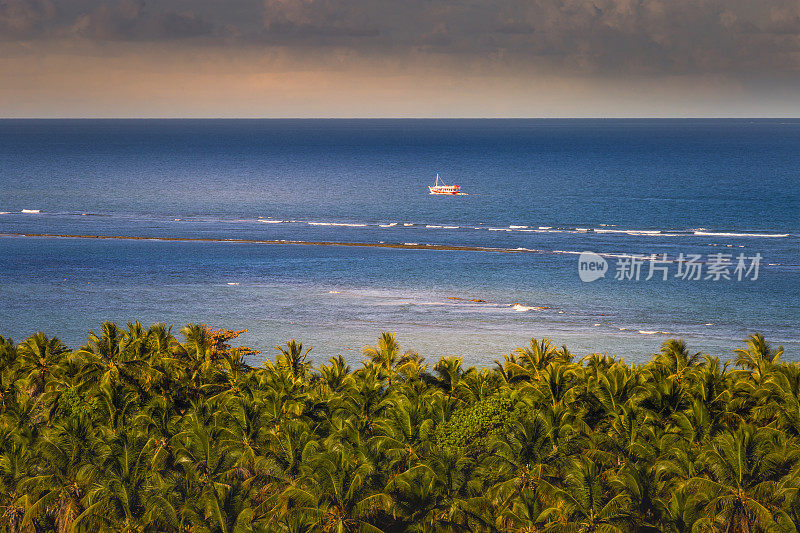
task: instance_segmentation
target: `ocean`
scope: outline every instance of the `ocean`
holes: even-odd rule
[[[309,356],[319,362],[341,353],[355,364],[364,345],[376,343],[382,330],[395,332],[403,349],[416,350],[430,361],[457,354],[468,364],[489,365],[533,337],[548,337],[581,356],[591,352],[611,352],[631,362],[644,362],[669,338],[685,338],[691,349],[730,359],[744,337],[757,331],[786,348],[785,360],[800,360],[800,120],[386,120],[0,120],[0,335],[19,341],[40,329],[78,348],[103,320],[173,323],[175,332],[188,322],[202,322],[217,328],[247,329],[240,342],[263,352],[250,363],[273,357],[273,347],[293,338],[314,349]],[[459,184],[465,196],[435,196],[427,193],[438,172],[447,184]],[[589,279],[605,261],[605,271],[595,280]],[[100,239],[76,236],[131,237]]]

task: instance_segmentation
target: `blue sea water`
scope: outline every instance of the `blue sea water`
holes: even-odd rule
[[[667,338],[682,337],[695,349],[728,358],[744,336],[757,331],[786,348],[785,359],[800,360],[800,120],[1,120],[0,137],[0,335],[18,340],[41,329],[77,347],[102,320],[184,323],[196,321],[219,327],[250,329],[240,340],[271,358],[274,346],[294,337],[310,347],[318,362],[340,353],[354,360],[363,345],[375,343],[381,330],[396,331],[403,348],[417,350],[429,359],[460,354],[469,364],[488,364],[534,337],[548,336],[580,355],[594,351],[615,353],[631,361],[645,361]],[[644,259],[640,279],[614,280],[617,266],[631,254],[667,256],[668,280],[659,271],[648,281],[650,262]],[[505,251],[467,251],[302,245],[298,241],[387,244],[411,243],[493,248]],[[605,277],[587,284],[578,275],[579,252],[598,252],[610,265]],[[699,281],[676,278],[678,254],[699,254],[704,270]],[[437,172],[446,182],[460,184],[466,195],[446,198],[427,194]],[[737,280],[735,268],[740,253],[749,264],[760,253],[758,279]],[[705,279],[716,253],[730,260],[729,279]],[[19,234],[132,236],[149,240],[106,240],[23,236]],[[295,242],[282,244],[219,242],[226,239]]]

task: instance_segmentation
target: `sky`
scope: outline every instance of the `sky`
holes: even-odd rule
[[[0,0],[0,117],[800,117],[800,0],[167,0],[148,2],[141,0]]]

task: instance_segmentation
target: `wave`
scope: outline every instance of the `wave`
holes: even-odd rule
[[[627,230],[605,229],[594,229],[594,233],[610,233],[617,234],[640,235],[658,235],[662,233],[661,230]]]
[[[695,230],[693,234],[697,236],[710,236],[733,237],[748,237],[771,238],[780,238],[789,237],[791,234],[776,234],[754,233],[744,233],[722,232],[712,232]]]
[[[308,225],[319,226],[325,226],[348,227],[365,227],[369,225],[365,223],[350,223],[328,222],[307,222]]]
[[[550,308],[546,306],[528,306],[518,303],[511,304],[511,308],[518,312],[526,312],[534,310],[545,310]]]
[[[113,217],[126,220],[137,219],[148,221],[154,220],[190,222],[252,223],[273,224],[298,224],[312,226],[350,228],[397,228],[463,230],[482,230],[490,232],[503,232],[515,235],[530,233],[542,233],[588,235],[595,234],[599,235],[642,238],[681,237],[687,238],[706,237],[715,240],[710,245],[735,247],[719,240],[730,238],[779,238],[798,237],[797,233],[780,233],[776,231],[770,232],[723,230],[710,231],[702,227],[684,229],[666,228],[620,228],[610,224],[598,224],[598,227],[556,226],[531,226],[519,224],[504,226],[483,222],[459,225],[441,222],[418,222],[344,221],[324,221],[264,218],[266,217],[234,219],[220,217],[197,215],[188,215],[181,218],[172,218],[166,215],[105,214],[98,213],[66,212],[48,212],[48,217],[59,216],[92,216]],[[16,212],[0,212],[0,214],[12,215],[16,213],[29,214],[40,214],[40,209],[24,209]]]

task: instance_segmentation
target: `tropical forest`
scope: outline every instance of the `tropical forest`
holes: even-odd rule
[[[576,355],[547,339],[534,339],[485,368],[468,366],[457,356],[427,362],[419,353],[402,351],[394,334],[385,332],[353,362],[338,355],[325,360],[293,340],[262,356],[236,343],[242,331],[218,330],[192,323],[178,332],[163,324],[107,323],[90,332],[84,346],[72,350],[56,337],[39,332],[18,343],[0,336],[0,530],[8,532],[368,532],[734,532],[797,531],[800,522],[800,367],[758,333],[746,338],[723,359],[694,351],[681,340],[669,340],[634,365],[609,354]]]

